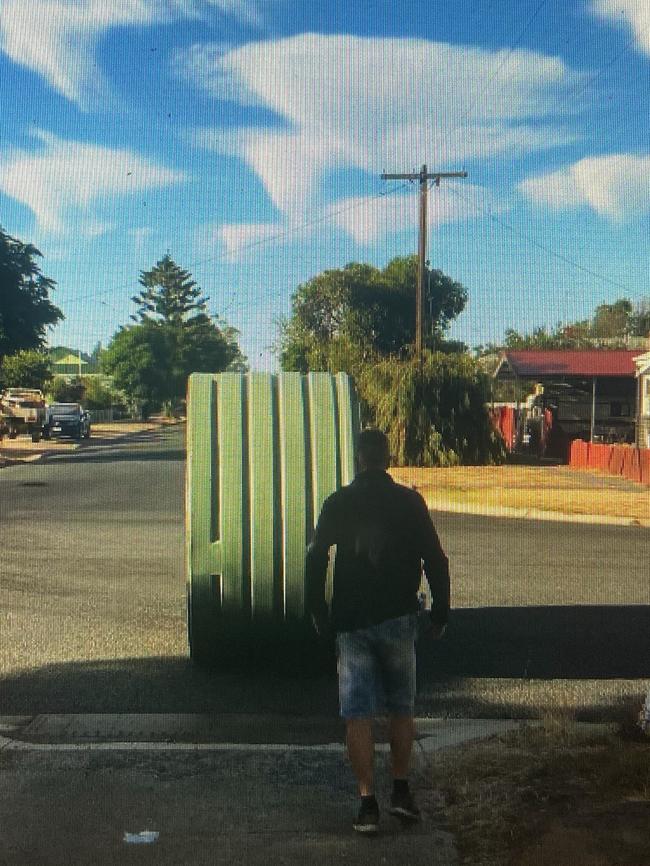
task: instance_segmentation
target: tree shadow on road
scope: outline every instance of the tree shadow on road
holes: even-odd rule
[[[43,462],[52,465],[87,462],[102,463],[121,461],[156,461],[185,460],[186,452],[184,447],[177,447],[179,438],[175,435],[171,436],[167,431],[153,430],[144,431],[126,434],[117,438],[95,436],[79,443],[79,447],[73,451],[63,452],[49,452],[44,455]],[[151,450],[141,447],[151,445]],[[165,443],[169,443],[170,447],[165,448]]]

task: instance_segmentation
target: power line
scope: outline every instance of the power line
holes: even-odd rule
[[[405,182],[389,190],[383,190],[362,200],[326,213],[321,213],[317,217],[289,227],[285,230],[273,235],[243,244],[238,248],[243,251],[267,244],[287,237],[319,223],[326,222],[343,213],[357,209],[377,199],[390,196],[403,189],[408,187],[409,183]],[[77,304],[89,299],[95,299],[111,295],[123,289],[131,288],[133,284],[129,282],[108,290],[80,295],[67,302],[68,305]],[[186,269],[191,269],[213,262],[227,264],[226,258],[222,255],[197,260],[187,264]]]
[[[490,210],[475,202],[473,204],[493,221],[517,235],[539,249],[559,260],[605,283],[607,283],[625,292],[630,292],[629,288],[615,280],[605,276],[586,267],[571,259],[563,254],[556,251],[532,237],[528,234],[516,228],[504,220],[497,216]],[[463,199],[469,203],[469,198],[458,189],[449,186],[450,192],[458,197]]]
[[[478,103],[486,94],[490,86],[498,77],[501,71],[509,62],[512,55],[522,40],[526,32],[538,15],[548,0],[541,0],[533,13],[526,22],[515,41],[510,48],[506,55],[493,73],[489,77],[482,91],[476,97],[463,117],[454,128],[454,131],[464,124]]]
[[[582,85],[577,85],[578,89],[569,90],[556,106],[561,106],[570,98],[576,99],[580,96],[611,68],[621,57],[631,49],[637,39],[637,35],[633,34],[632,36],[614,56],[596,72]],[[642,32],[645,33],[650,27],[646,27]]]

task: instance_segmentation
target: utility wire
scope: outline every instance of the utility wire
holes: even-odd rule
[[[534,246],[555,258],[603,282],[613,286],[625,292],[630,292],[629,288],[615,280],[605,276],[582,265],[574,260],[538,241],[528,234],[516,228],[506,221],[496,215],[488,208],[484,207],[478,203],[474,202],[473,204],[493,221],[517,235],[529,243]],[[469,203],[469,198],[463,194],[461,190],[450,186],[446,188],[453,194]]]
[[[508,65],[512,55],[521,42],[526,32],[537,17],[542,9],[546,4],[548,0],[541,0],[541,1],[526,22],[519,34],[501,62],[489,77],[484,87],[476,97],[461,119],[452,130],[452,132],[459,128],[465,123],[476,106],[486,95],[490,86],[498,77],[502,69]]]
[[[577,85],[573,90],[569,90],[561,100],[557,103],[557,107],[562,106],[569,98],[576,99],[580,96],[587,90],[599,79],[625,54],[632,48],[637,38],[634,33],[632,36],[614,56],[596,72],[582,85]],[[647,31],[650,27],[647,27],[643,32]]]
[[[311,219],[295,225],[290,226],[274,235],[252,241],[241,245],[239,249],[243,251],[267,244],[299,233],[304,229],[320,223],[329,221],[339,215],[359,208],[374,200],[388,197],[409,186],[409,182],[405,182],[389,189],[384,189],[367,198],[329,212],[322,213]],[[77,304],[88,299],[97,299],[131,287],[131,282],[104,291],[89,293],[77,296],[66,303],[68,305]],[[214,262],[224,264],[228,263],[223,255],[218,255],[194,261],[184,266],[186,270],[194,269],[198,266]]]

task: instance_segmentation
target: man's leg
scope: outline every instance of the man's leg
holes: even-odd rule
[[[348,756],[358,784],[360,796],[365,797],[374,795],[374,742],[372,728],[372,719],[346,719],[346,740]]]
[[[412,715],[390,715],[390,733],[391,767],[393,779],[407,779],[414,737],[414,723]]]
[[[381,646],[381,667],[390,721],[391,770],[393,779],[393,789],[391,797],[391,813],[406,820],[417,820],[419,813],[409,789],[408,778],[409,767],[414,739],[414,724],[413,715],[416,685],[415,634],[416,618],[412,615],[406,615],[383,624]]]
[[[378,832],[379,808],[374,795],[374,742],[372,728],[372,719],[375,707],[375,694],[376,678],[375,661],[364,632],[360,631],[339,634],[337,640],[340,708],[341,716],[346,720],[346,740],[348,757],[359,788],[361,799],[361,807],[352,827],[358,832],[372,834]]]

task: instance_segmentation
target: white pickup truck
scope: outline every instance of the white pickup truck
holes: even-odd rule
[[[46,405],[44,395],[40,390],[32,389],[10,388],[0,393],[0,439],[5,431],[9,438],[13,439],[21,433],[31,435],[32,441],[37,443],[43,437],[46,420]]]

